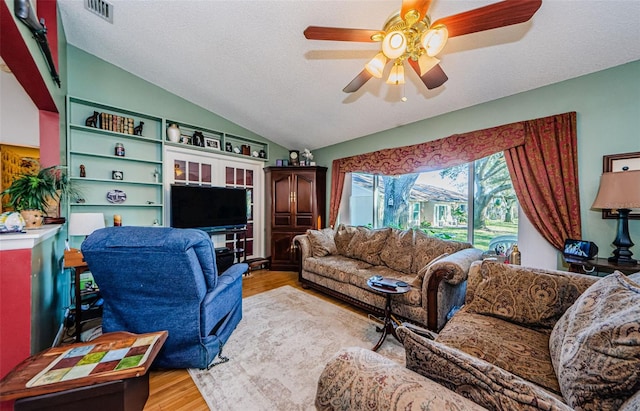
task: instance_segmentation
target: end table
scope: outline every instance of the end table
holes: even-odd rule
[[[386,298],[384,313],[383,325],[378,330],[382,332],[380,339],[372,349],[372,351],[377,351],[385,340],[388,334],[393,335],[397,340],[398,338],[395,329],[400,324],[393,315],[391,307],[391,296],[407,293],[411,290],[411,286],[405,282],[397,279],[386,277],[378,277],[374,276],[367,280],[367,285],[374,291],[384,294]]]
[[[117,332],[105,334],[90,342],[61,346],[49,349],[30,357],[22,362],[0,381],[0,401],[15,400],[14,411],[63,409],[67,411],[99,410],[112,411],[140,411],[144,408],[149,392],[147,372],[168,336],[167,330],[144,334],[134,334],[126,332]]]

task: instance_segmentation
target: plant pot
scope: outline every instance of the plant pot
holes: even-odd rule
[[[25,210],[19,211],[25,221],[25,229],[29,230],[30,229],[36,229],[41,228],[44,222],[44,213],[39,210],[29,209],[31,210]]]

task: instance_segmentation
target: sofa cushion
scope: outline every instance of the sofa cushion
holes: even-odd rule
[[[304,260],[303,265],[304,270],[319,274],[325,277],[331,278],[337,281],[349,284],[350,278],[361,270],[371,267],[370,263],[338,255],[329,255],[324,257],[309,257]]]
[[[411,272],[416,274],[435,258],[445,253],[452,254],[460,250],[471,247],[471,244],[445,240],[430,236],[421,230],[414,230],[414,254]]]
[[[640,389],[640,286],[617,271],[588,288],[564,314],[553,329],[550,341],[551,358],[558,377],[562,393],[568,404],[578,409],[587,410],[609,410],[617,409],[630,397]]]
[[[307,230],[307,236],[308,236],[311,248],[311,254],[315,257],[320,257],[332,254],[338,254],[334,238],[334,232],[332,228],[326,228],[321,230]]]
[[[413,258],[413,229],[401,230],[393,229],[388,236],[380,254],[381,261],[388,267],[395,270],[408,274],[411,273],[412,262]]]
[[[374,265],[381,265],[382,261],[380,257],[380,252],[385,244],[386,240],[392,229],[387,227],[378,229],[370,229],[366,227],[356,227],[356,231],[351,240],[346,250],[346,256],[364,261]]]
[[[577,297],[582,290],[572,284],[572,278],[568,276],[543,270],[533,270],[529,268],[488,261],[483,261],[478,273],[481,277],[480,282],[474,285],[473,299],[467,302],[467,307],[470,312],[492,316],[516,323],[551,330],[558,320]]]
[[[571,409],[556,396],[540,387],[497,366],[453,347],[421,337],[405,327],[398,327],[396,331],[406,350],[406,367],[472,400],[476,403],[492,410],[537,411],[541,410],[570,411]]]
[[[510,372],[556,393],[561,393],[549,353],[549,330],[535,330],[493,317],[469,312],[467,307],[463,307],[445,326],[440,332],[436,340],[441,343],[461,350],[475,357],[482,359]]]
[[[334,241],[336,245],[337,253],[341,255],[346,255],[348,245],[356,232],[356,227],[352,226],[345,226],[344,224],[340,224],[334,235]]]

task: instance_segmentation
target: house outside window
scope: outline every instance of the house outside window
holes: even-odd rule
[[[518,226],[518,204],[502,153],[497,153],[471,163],[442,170],[398,176],[387,176],[358,173],[352,173],[352,180],[350,208],[351,224],[368,226],[375,228],[390,226],[402,229],[411,228],[421,229],[431,235],[446,239],[471,242],[476,247],[487,250],[492,240],[498,237],[514,242],[517,240]]]

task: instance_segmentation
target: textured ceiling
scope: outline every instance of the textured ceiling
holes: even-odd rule
[[[110,24],[86,10],[81,0],[58,0],[68,43],[79,48],[288,148],[318,148],[337,143],[640,59],[640,0],[543,0],[542,6],[529,22],[512,26],[450,39],[441,56],[441,65],[450,80],[442,87],[428,91],[414,72],[408,72],[405,87],[386,85],[383,80],[372,79],[356,93],[346,94],[341,91],[377,52],[379,44],[306,40],[302,33],[308,25],[380,29],[388,16],[400,7],[401,0],[345,1],[304,0],[218,1],[206,0],[114,1],[114,23]],[[429,14],[435,19],[490,4],[496,1],[434,0]]]

